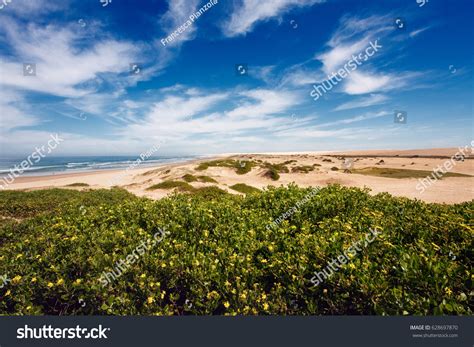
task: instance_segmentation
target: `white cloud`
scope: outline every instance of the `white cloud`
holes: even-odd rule
[[[200,90],[194,90],[191,94],[184,92],[178,96],[174,93],[165,97],[162,101],[156,103],[143,119],[127,126],[120,130],[120,136],[128,137],[132,134],[138,134],[144,139],[157,137],[168,138],[170,142],[176,142],[181,148],[185,142],[191,146],[198,140],[204,136],[207,140],[212,141],[221,138],[227,142],[236,137],[252,136],[252,132],[270,131],[279,126],[282,122],[280,115],[288,116],[283,122],[289,123],[289,110],[301,101],[293,92],[262,89],[257,89],[243,92],[233,91],[215,94],[206,94]]]
[[[290,68],[285,71],[284,75],[281,80],[280,85],[283,86],[289,85],[290,86],[294,86],[298,87],[317,83],[318,81],[322,81],[326,79],[326,75],[322,72],[320,70],[304,68],[299,65]]]
[[[22,1],[11,0],[11,2],[4,6],[2,10],[8,14],[12,14],[18,17],[22,17],[30,19],[33,16],[37,16],[67,8],[69,0],[58,1],[42,0],[20,0]]]
[[[274,0],[270,1],[252,0],[241,0],[234,10],[229,20],[225,24],[224,22],[223,30],[226,36],[231,37],[240,35],[244,35],[252,30],[255,25],[259,22],[269,20],[280,15],[294,7],[298,7],[311,6],[315,4],[324,2],[324,0]]]
[[[298,103],[298,99],[294,93],[286,91],[278,91],[262,89],[258,89],[256,90],[251,90],[246,92],[242,92],[240,95],[250,98],[251,100],[245,102],[240,106],[226,113],[227,116],[233,118],[249,118],[262,117],[275,114],[282,113],[290,107]]]
[[[388,75],[366,73],[358,71],[354,71],[352,74],[347,77],[344,86],[344,91],[348,94],[362,94],[380,91],[389,88],[389,83],[393,82]]]
[[[345,79],[343,89],[345,93],[352,95],[356,95],[369,93],[389,91],[402,88],[411,89],[417,88],[417,85],[413,82],[423,74],[416,72],[401,72],[394,74],[363,72],[358,70],[353,72]]]
[[[393,30],[392,23],[392,18],[388,15],[383,16],[377,15],[374,15],[364,18],[344,16],[341,19],[338,27],[327,44],[331,47],[336,47],[340,45],[346,44],[349,42],[355,42],[359,41],[363,38],[373,38]]]
[[[389,115],[391,115],[391,113],[384,111],[380,111],[382,112],[374,113],[369,113],[362,115],[357,116],[332,122],[325,123],[318,125],[318,127],[322,127],[338,125],[345,125],[357,122],[383,117]]]
[[[188,20],[190,15],[196,12],[199,1],[197,0],[168,0],[168,11],[159,19],[165,33],[165,37],[169,35]],[[196,23],[193,23],[183,32],[167,45],[174,46],[178,46],[185,42],[194,38],[196,30]]]
[[[420,29],[415,30],[409,33],[409,36],[413,38],[414,37],[427,30],[431,28],[430,26],[426,26],[428,27],[424,27]]]
[[[363,51],[368,46],[370,42],[382,37],[388,33],[391,28],[388,24],[391,19],[387,16],[378,16],[374,15],[366,18],[361,18],[344,16],[340,21],[339,26],[333,34],[327,44],[330,48],[326,51],[318,54],[314,57],[323,63],[323,69],[326,74],[330,74],[337,71],[343,65],[350,60],[353,54],[357,55]]]
[[[7,20],[6,34],[10,46],[14,49],[15,58],[3,56],[0,60],[2,67],[2,77],[0,85],[61,96],[70,97],[76,97],[85,95],[95,91],[102,81],[98,77],[107,73],[119,74],[128,72],[130,62],[134,61],[138,53],[137,47],[130,43],[107,39],[100,41],[89,47],[80,49],[77,44],[82,37],[71,27],[59,27],[51,25],[44,27],[39,27],[33,24],[29,25],[25,30],[21,30],[14,21]],[[23,76],[23,63],[36,63],[36,76]]]
[[[315,58],[323,64],[322,71],[328,75],[335,72],[345,64],[350,61],[353,55],[357,55],[364,52],[371,42],[377,42],[377,44],[382,46],[380,53],[377,53],[377,57],[389,53],[391,38],[387,35],[393,32],[393,21],[389,15],[380,16],[374,15],[366,18],[350,17],[346,16],[341,19],[339,26],[328,41],[329,49],[316,55]],[[408,86],[419,73],[405,72],[400,72],[394,73],[383,71],[378,71],[374,61],[375,57],[371,57],[370,60],[359,66],[357,70],[350,73],[343,81],[341,90],[350,95],[355,95],[379,92],[392,90]],[[365,107],[382,102],[381,96],[376,97],[372,96],[359,102],[344,104],[335,110],[341,110],[358,107]]]
[[[340,44],[337,46],[333,47],[328,51],[324,53],[320,54],[316,57],[319,60],[323,63],[323,71],[328,75],[335,72],[351,59],[352,55],[360,53],[367,46],[369,42],[369,38],[364,38],[362,40],[345,44]]]
[[[17,92],[4,88],[0,88],[0,134],[4,137],[6,132],[19,127],[21,127],[38,125],[41,121],[26,110],[25,101],[22,95]]]
[[[360,98],[356,100],[344,103],[335,108],[334,111],[339,111],[352,109],[359,108],[368,107],[381,104],[386,102],[389,98],[384,95],[380,94],[372,94],[368,96]]]

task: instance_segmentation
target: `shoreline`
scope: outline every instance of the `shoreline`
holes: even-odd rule
[[[42,175],[21,175],[14,180],[10,185],[9,183],[4,190],[15,190],[15,188],[11,188],[9,187],[18,184],[34,183],[35,182],[39,183],[41,182],[75,178],[81,178],[91,176],[108,176],[123,173],[124,175],[131,174],[141,174],[145,172],[157,170],[166,167],[175,167],[180,165],[193,164],[202,161],[213,160],[220,157],[210,157],[208,158],[192,159],[174,162],[170,162],[139,167],[127,170],[128,167],[122,168],[101,169],[95,170],[87,170],[65,173],[46,173]]]

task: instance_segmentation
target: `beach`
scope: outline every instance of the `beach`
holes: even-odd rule
[[[11,190],[33,190],[55,188],[78,189],[98,189],[116,186],[123,188],[138,196],[143,196],[153,199],[160,199],[171,193],[174,189],[148,189],[154,185],[168,181],[183,181],[183,176],[188,175],[195,176],[204,175],[217,182],[204,182],[197,180],[188,183],[196,188],[211,186],[216,186],[230,193],[241,194],[229,187],[242,183],[255,188],[262,189],[270,185],[279,186],[294,183],[300,187],[319,186],[326,186],[330,184],[338,184],[348,187],[370,188],[371,194],[388,193],[395,196],[421,200],[427,202],[452,204],[474,200],[474,157],[470,151],[462,160],[454,160],[450,159],[459,151],[456,147],[420,150],[398,150],[327,152],[234,154],[221,155],[204,159],[196,159],[175,163],[167,163],[154,166],[140,167],[128,170],[121,169],[50,174],[42,176],[19,176],[4,189]],[[200,163],[225,159],[241,163],[251,162],[260,163],[244,174],[238,174],[233,167],[210,166],[204,170],[196,170]],[[419,184],[422,178],[429,175],[439,165],[443,165],[447,162],[454,163],[446,176],[434,180],[421,191]],[[278,180],[273,180],[265,175],[266,171],[264,165],[284,163],[288,172],[280,172]]]

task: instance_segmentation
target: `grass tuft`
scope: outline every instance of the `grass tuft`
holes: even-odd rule
[[[90,185],[86,183],[81,183],[77,182],[79,183],[74,183],[66,185],[66,186],[71,187],[87,187]]]
[[[169,180],[154,185],[147,188],[147,190],[166,189],[175,189],[175,188],[181,191],[193,191],[194,187],[188,183],[186,182]]]
[[[254,187],[243,183],[239,183],[231,186],[229,187],[234,190],[245,194],[249,194],[257,192],[260,192],[260,189]]]
[[[352,173],[373,176],[389,178],[395,178],[399,179],[410,178],[424,178],[432,175],[433,171],[421,170],[400,169],[394,168],[386,168],[370,167],[365,168],[352,170]],[[448,172],[445,174],[440,174],[441,178],[446,177],[473,177],[469,175],[457,173]]]

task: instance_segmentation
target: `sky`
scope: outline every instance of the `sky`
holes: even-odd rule
[[[473,136],[473,0],[377,0],[210,0],[60,0],[1,0],[0,5],[0,157],[21,157],[32,153],[37,146],[45,145],[53,133],[64,139],[51,156],[107,155],[138,155],[159,144],[162,155],[199,155],[223,153],[276,152],[457,147],[469,144]],[[372,45],[371,56],[347,69],[350,60]],[[328,85],[317,97],[313,86]],[[346,73],[333,76],[346,65]]]

